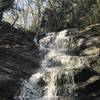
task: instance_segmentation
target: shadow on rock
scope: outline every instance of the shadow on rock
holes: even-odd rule
[[[9,23],[3,23],[0,27],[0,100],[3,100],[4,97],[4,100],[9,97],[13,95],[16,91],[19,85],[20,79],[28,79],[40,66],[40,57],[38,47],[33,43],[32,39],[34,36],[34,34],[29,32],[27,32],[27,33],[12,27]]]

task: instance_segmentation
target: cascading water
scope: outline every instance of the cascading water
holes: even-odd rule
[[[66,30],[58,33],[48,33],[48,35],[44,38],[40,40],[40,52],[44,51],[44,58],[42,62],[41,63],[41,67],[36,74],[33,74],[29,80],[24,80],[21,85],[21,87],[18,93],[16,94],[15,99],[16,100],[77,100],[71,97],[67,97],[67,99],[62,99],[64,98],[60,96],[68,96],[68,94],[72,94],[75,86],[74,79],[74,73],[72,70],[76,68],[82,67],[85,64],[89,65],[88,64],[88,58],[74,55],[72,51],[76,51],[74,50],[79,47],[82,41],[82,39],[80,39],[80,41],[75,40],[74,38],[77,34],[78,32],[76,31],[72,34]]]

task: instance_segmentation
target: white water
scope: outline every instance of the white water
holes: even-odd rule
[[[67,85],[68,85],[68,92],[72,93],[72,89],[73,89],[75,85],[73,77],[73,73],[71,71],[72,69],[81,67],[85,64],[88,64],[88,61],[86,57],[72,56],[66,54],[65,52],[67,48],[65,50],[66,44],[69,48],[70,44],[71,41],[72,43],[73,38],[71,38],[72,40],[70,41],[69,37],[65,37],[65,32],[68,32],[66,31],[62,31],[62,34],[59,33],[58,37],[55,39],[53,39],[54,43],[50,40],[52,37],[55,38],[51,35],[55,35],[53,33],[48,37],[43,39],[43,45],[45,45],[44,43],[49,41],[52,44],[49,44],[49,47],[42,46],[41,44],[40,49],[40,50],[47,51],[48,51],[45,55],[43,61],[41,63],[41,68],[36,72],[38,73],[33,74],[29,80],[28,81],[24,80],[22,83],[22,85],[19,91],[19,95],[18,92],[15,97],[15,100],[58,100],[57,93],[57,88],[60,88],[55,84],[57,80],[57,76],[60,75],[60,77],[64,73],[68,79],[68,84],[64,84]],[[41,78],[42,80],[42,81],[46,83],[46,85],[42,86],[37,83],[40,82]],[[68,100],[66,99],[58,99],[61,100]],[[54,47],[53,49],[51,45],[54,45]],[[73,99],[67,99],[70,100],[75,100]],[[43,82],[42,85],[44,84]],[[67,40],[67,44],[66,42]],[[63,40],[65,41],[62,41]],[[73,48],[73,45],[72,46]],[[62,74],[61,73],[62,71]]]

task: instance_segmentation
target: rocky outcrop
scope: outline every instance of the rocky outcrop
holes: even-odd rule
[[[1,98],[5,98],[3,99],[6,100],[6,98],[7,98],[13,95],[16,91],[19,85],[19,82],[24,79],[27,79],[39,68],[40,64],[40,59],[38,47],[35,44],[32,39],[34,35],[32,34],[34,33],[27,32],[27,33],[20,30],[14,28],[8,23],[3,23],[0,27],[0,95],[0,100],[3,100]]]

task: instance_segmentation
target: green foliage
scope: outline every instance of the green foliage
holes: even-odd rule
[[[44,31],[58,31],[66,28],[71,27],[83,28],[91,24],[98,23],[100,22],[100,13],[99,15],[100,11],[100,1],[98,0],[48,0],[48,4],[43,14],[44,15],[42,19],[42,24],[41,22],[42,26],[40,27],[43,27]]]

